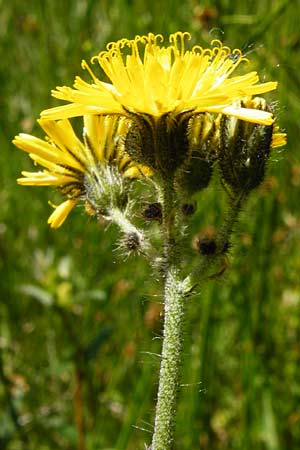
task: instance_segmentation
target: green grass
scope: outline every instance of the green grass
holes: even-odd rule
[[[143,0],[83,1],[34,0],[30,2],[1,0],[0,5],[1,70],[0,75],[0,161],[1,169],[0,214],[1,323],[0,356],[0,448],[4,450],[109,450],[135,450],[150,442],[159,362],[153,354],[159,353],[161,323],[158,288],[151,280],[151,270],[141,258],[124,259],[116,249],[118,236],[114,227],[105,228],[77,209],[59,231],[50,230],[46,222],[51,209],[47,201],[54,198],[51,190],[19,187],[15,181],[21,171],[32,167],[28,157],[11,145],[11,139],[20,131],[42,135],[35,122],[41,110],[58,103],[50,97],[50,89],[57,85],[72,84],[75,74],[81,74],[80,61],[91,57],[112,40],[152,32],[170,33],[179,29],[190,31],[195,42],[206,44],[213,38],[220,38],[233,48],[242,48],[251,60],[250,68],[259,70],[262,79],[279,81],[279,90],[268,98],[279,100],[278,114],[281,125],[288,133],[288,144],[283,152],[273,154],[265,184],[253,194],[242,215],[231,252],[231,266],[223,278],[207,285],[200,296],[192,297],[186,329],[186,342],[182,392],[177,423],[177,449],[185,450],[298,450],[300,440],[300,287],[299,283],[300,263],[300,155],[299,151],[300,75],[299,1],[208,1],[204,2]],[[204,192],[198,200],[199,210],[194,226],[195,234],[207,225],[218,225],[224,205],[220,189],[215,187]],[[84,447],[79,444],[80,410],[83,416]]]

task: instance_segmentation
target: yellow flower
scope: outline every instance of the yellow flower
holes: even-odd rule
[[[240,98],[261,94],[276,89],[277,82],[259,83],[259,76],[253,71],[243,75],[231,76],[238,66],[246,59],[238,49],[232,50],[216,40],[212,41],[211,48],[205,49],[196,44],[190,51],[185,49],[185,40],[191,38],[190,34],[185,32],[177,32],[169,36],[169,45],[162,46],[163,36],[150,33],[146,36],[137,36],[132,40],[124,39],[107,44],[107,50],[91,59],[93,64],[96,60],[112,83],[108,83],[98,80],[86,62],[82,61],[82,68],[87,69],[93,80],[92,84],[86,82],[77,76],[75,80],[74,89],[67,87],[59,87],[51,93],[55,97],[72,103],[43,111],[42,117],[54,119],[79,116],[83,114],[116,114],[125,115],[140,114],[149,115],[156,120],[166,114],[171,113],[173,117],[187,111],[200,112],[215,112],[235,116],[240,119],[269,126],[274,121],[270,112],[234,106]]]
[[[65,119],[58,121],[43,119],[37,121],[47,134],[47,138],[43,140],[31,135],[21,133],[12,141],[16,146],[27,152],[34,162],[45,168],[45,170],[36,172],[22,172],[23,177],[17,180],[20,185],[51,186],[57,186],[67,199],[57,207],[48,219],[50,226],[54,228],[61,226],[70,212],[79,200],[87,200],[87,177],[96,180],[101,180],[103,170],[107,165],[114,167],[123,176],[129,178],[138,178],[144,175],[151,175],[148,168],[135,164],[124,151],[122,138],[128,131],[128,121],[124,118],[120,118],[116,116],[107,116],[85,115],[84,120],[83,141],[79,140],[75,133],[69,120]]]

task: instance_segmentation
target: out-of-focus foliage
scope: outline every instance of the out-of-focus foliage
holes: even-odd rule
[[[268,98],[279,100],[276,109],[281,125],[288,133],[288,145],[282,153],[274,152],[265,183],[253,194],[243,214],[231,252],[231,266],[222,279],[211,282],[201,294],[191,299],[186,327],[186,356],[183,369],[183,387],[177,424],[177,448],[183,450],[209,449],[214,450],[298,450],[300,440],[300,287],[299,283],[300,263],[300,150],[299,146],[300,74],[299,0],[228,1],[90,0],[34,0],[30,2],[1,0],[0,5],[1,66],[0,71],[1,144],[0,239],[1,298],[0,377],[0,448],[4,450],[66,450],[143,449],[143,443],[150,441],[159,359],[153,355],[160,352],[161,307],[158,284],[152,283],[151,270],[141,258],[126,259],[118,249],[116,229],[97,223],[78,208],[59,231],[50,230],[46,223],[50,208],[46,201],[54,196],[51,190],[19,187],[15,181],[21,171],[32,167],[28,157],[11,145],[11,138],[20,131],[41,134],[34,122],[41,110],[57,103],[50,96],[50,89],[63,84],[71,85],[75,74],[81,74],[80,61],[91,57],[112,40],[151,32],[191,31],[195,43],[206,44],[214,38],[220,38],[231,47],[241,48],[251,61],[251,68],[259,70],[264,80],[279,80],[279,90]],[[223,205],[219,187],[213,186],[199,197],[195,233],[218,224]]]

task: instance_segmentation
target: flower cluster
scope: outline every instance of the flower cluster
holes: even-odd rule
[[[14,139],[15,145],[29,153],[32,160],[45,169],[37,172],[24,172],[18,182],[24,185],[57,186],[66,199],[57,207],[48,221],[52,227],[60,227],[72,209],[81,200],[94,211],[109,215],[110,204],[120,207],[126,200],[128,180],[153,176],[158,184],[161,179],[170,178],[181,189],[191,194],[209,184],[213,166],[217,161],[226,184],[230,185],[233,191],[239,190],[245,174],[250,177],[259,171],[260,175],[254,181],[248,180],[246,190],[250,191],[260,183],[271,147],[280,146],[285,143],[285,135],[272,125],[275,119],[272,110],[263,99],[253,97],[276,89],[277,82],[260,83],[258,74],[254,71],[241,75],[233,75],[237,68],[247,61],[240,50],[227,47],[217,40],[212,41],[211,48],[203,48],[196,44],[188,51],[185,43],[192,38],[188,32],[177,32],[169,36],[169,43],[165,46],[161,35],[136,36],[133,40],[124,39],[108,44],[107,49],[92,58],[91,63],[98,63],[111,82],[100,81],[85,60],[81,66],[91,75],[91,84],[76,76],[74,88],[64,86],[52,91],[52,96],[70,103],[43,111],[39,123],[48,136],[44,140],[22,133]],[[77,138],[69,119],[83,116],[83,140]],[[230,173],[228,168],[237,156],[240,175]],[[257,170],[258,159],[262,162]]]

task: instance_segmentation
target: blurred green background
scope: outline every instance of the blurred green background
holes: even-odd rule
[[[279,89],[268,98],[278,101],[277,112],[281,126],[288,133],[288,144],[283,151],[274,153],[265,182],[252,196],[242,215],[231,252],[231,267],[223,279],[209,283],[199,296],[192,298],[186,328],[186,343],[181,396],[177,425],[176,449],[185,450],[299,450],[300,440],[300,209],[299,204],[300,182],[299,124],[300,110],[300,63],[299,0],[208,1],[116,0],[43,0],[1,0],[0,5],[1,64],[0,69],[0,156],[1,178],[0,205],[1,334],[0,341],[0,450],[109,450],[135,450],[150,442],[159,359],[151,354],[160,352],[161,308],[158,286],[151,281],[151,270],[142,259],[126,258],[116,251],[118,236],[115,229],[97,223],[77,208],[59,231],[48,229],[47,218],[52,209],[46,202],[56,196],[50,189],[19,187],[15,181],[21,170],[33,169],[29,158],[10,143],[14,135],[21,131],[44,136],[34,122],[41,110],[59,103],[50,97],[50,89],[63,84],[71,85],[76,74],[81,74],[80,62],[99,52],[112,40],[150,32],[167,34],[179,30],[191,31],[194,43],[206,45],[214,38],[220,38],[232,48],[241,48],[251,59],[250,68],[260,71],[262,80],[279,80]],[[199,210],[194,225],[195,232],[220,222],[224,201],[217,186],[205,191],[198,200]]]

